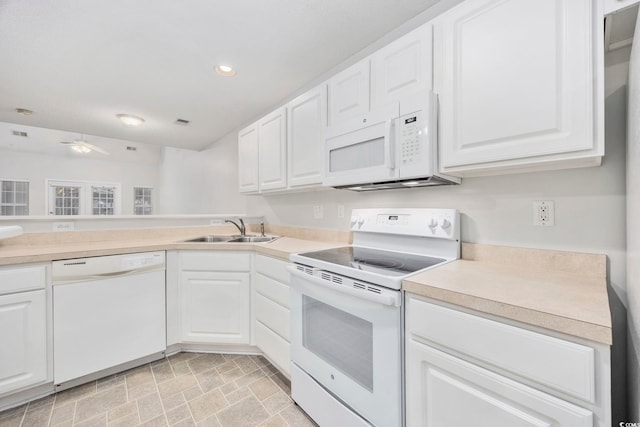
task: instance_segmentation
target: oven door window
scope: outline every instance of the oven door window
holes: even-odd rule
[[[356,316],[331,306],[309,296],[303,294],[302,317],[302,343],[305,348],[368,390],[373,392],[373,324]]]

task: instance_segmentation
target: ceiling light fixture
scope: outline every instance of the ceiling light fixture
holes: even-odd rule
[[[216,73],[220,74],[219,75],[227,77],[234,76],[236,73],[235,68],[234,70],[231,66],[225,65],[217,65],[215,69]]]
[[[118,114],[116,115],[125,125],[129,126],[134,127],[140,126],[143,122],[144,124],[145,120],[139,117],[127,114]]]
[[[83,145],[71,145],[72,150],[73,150],[79,153],[86,154],[84,153],[88,153],[92,150],[91,149]]]

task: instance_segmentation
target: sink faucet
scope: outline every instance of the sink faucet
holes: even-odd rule
[[[246,234],[246,228],[243,220],[244,219],[238,218],[240,225],[239,225],[235,222],[231,220],[227,220],[223,221],[226,223],[230,223],[237,227],[241,234],[241,236],[245,236]]]

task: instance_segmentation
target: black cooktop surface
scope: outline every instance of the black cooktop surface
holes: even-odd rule
[[[398,276],[410,274],[423,269],[427,268],[445,261],[445,259],[422,255],[408,254],[377,249],[348,246],[343,247],[304,253],[300,254],[301,256],[356,269],[389,276]]]

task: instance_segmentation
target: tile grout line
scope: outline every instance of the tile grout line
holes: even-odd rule
[[[158,383],[157,379],[152,366],[150,366],[150,369],[151,373],[158,396],[162,410],[167,426],[171,426],[170,425],[167,415],[167,411],[164,405],[164,403],[160,394]],[[174,378],[176,376],[172,366],[167,356],[165,354],[165,358],[166,362],[169,366]]]

